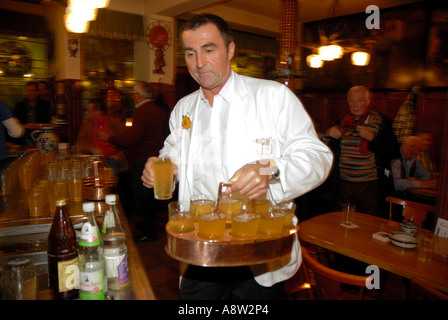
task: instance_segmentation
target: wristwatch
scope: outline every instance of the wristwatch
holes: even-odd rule
[[[271,173],[273,180],[278,180],[280,177],[280,171],[278,167],[276,166],[274,166],[272,171]]]

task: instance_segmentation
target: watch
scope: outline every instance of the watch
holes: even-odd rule
[[[273,178],[273,180],[278,180],[280,177],[280,171],[278,167],[276,166],[274,166],[272,171],[271,174]]]

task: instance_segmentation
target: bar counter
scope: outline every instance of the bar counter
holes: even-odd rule
[[[20,256],[34,257],[38,255],[41,262],[34,265],[38,275],[38,288],[37,300],[52,300],[51,290],[40,284],[39,273],[45,273],[47,237],[52,223],[53,218],[49,211],[49,205],[45,206],[42,216],[30,218],[25,190],[18,190],[9,196],[0,196],[0,266],[11,259]],[[154,300],[155,296],[151,285],[146,273],[136,246],[133,240],[131,229],[120,203],[118,205],[120,219],[126,231],[127,237],[126,241],[128,252],[128,264],[130,276],[130,284],[121,292],[110,292],[109,299],[135,300]],[[67,206],[70,217],[76,230],[80,228],[85,218],[82,211],[82,201],[69,201]],[[95,205],[95,214],[97,221],[101,224],[107,206],[104,201],[93,201]],[[43,282],[48,281],[48,275],[44,276]]]

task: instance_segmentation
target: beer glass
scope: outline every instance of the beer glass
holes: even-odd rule
[[[174,165],[168,157],[163,157],[152,163],[152,167],[154,178],[154,197],[159,200],[166,200],[171,199],[174,187]]]
[[[205,213],[199,216],[198,231],[198,236],[203,239],[214,240],[222,238],[224,235],[225,228],[226,226],[227,214],[219,212],[219,210],[212,210],[210,213]]]
[[[29,208],[30,216],[34,217],[41,216],[43,212],[43,209],[45,201],[45,186],[42,184],[37,184],[33,187],[32,187],[28,193],[27,198]]]
[[[235,238],[247,239],[251,239],[256,237],[260,220],[260,215],[252,211],[247,211],[245,207],[240,210],[234,211],[232,217],[231,236]]]
[[[212,200],[206,199],[206,197],[202,195],[196,195],[191,198],[190,205],[190,210],[191,214],[196,222],[199,222],[199,216],[203,214],[212,212],[215,206],[215,202]]]
[[[169,217],[169,226],[171,231],[175,233],[186,233],[190,232],[194,230],[194,220],[190,212],[190,202],[186,201],[174,201],[169,203],[168,207]]]

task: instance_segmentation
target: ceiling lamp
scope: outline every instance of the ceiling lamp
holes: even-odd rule
[[[351,60],[353,65],[361,66],[365,66],[369,64],[370,58],[370,54],[366,52],[360,51],[359,51],[352,53],[351,58]]]
[[[343,54],[343,50],[341,46],[337,45],[329,45],[325,46],[322,46],[318,48],[318,53],[322,60],[327,61],[331,61],[335,59],[339,59],[341,58]]]
[[[320,68],[322,67],[324,62],[323,61],[319,55],[313,54],[308,56],[307,57],[307,64],[312,68]]]
[[[90,21],[85,20],[78,17],[74,15],[69,14],[65,14],[64,17],[65,26],[67,30],[67,31],[75,33],[84,33],[88,31],[89,27]]]
[[[92,5],[97,8],[104,8],[108,7],[110,0],[92,0]]]

